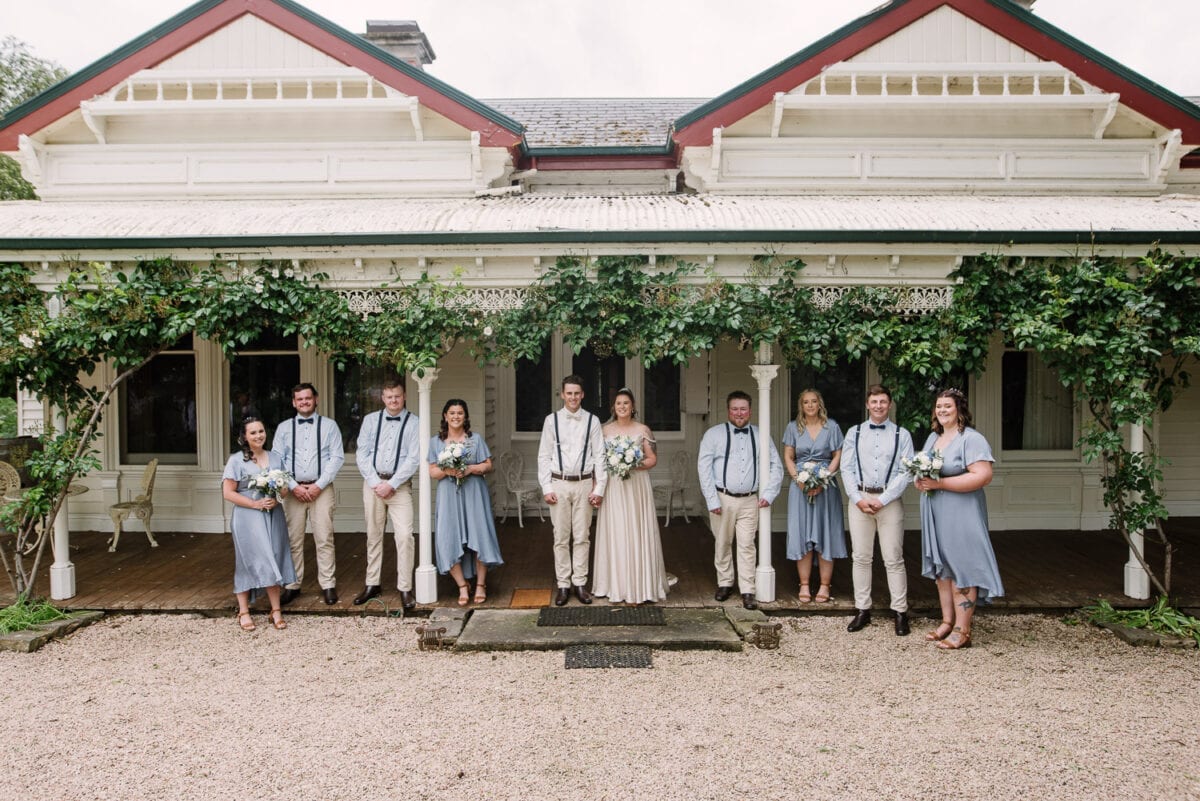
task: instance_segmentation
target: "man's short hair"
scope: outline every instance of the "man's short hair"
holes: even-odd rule
[[[870,397],[877,395],[886,395],[891,402],[892,398],[892,394],[889,389],[881,384],[872,384],[867,388],[866,397],[869,401]]]
[[[740,390],[736,390],[728,394],[726,403],[727,407],[735,400],[744,400],[752,405],[753,401],[751,395],[744,391]]]
[[[386,390],[399,388],[401,391],[406,393],[406,386],[404,380],[399,376],[393,375],[386,378],[382,381],[381,389]]]
[[[565,390],[565,387],[569,384],[573,384],[578,386],[582,389],[584,385],[583,379],[579,376],[575,374],[571,374],[562,379],[561,385],[561,389]]]
[[[318,397],[318,393],[315,387],[312,383],[305,382],[296,384],[292,389],[291,394],[293,398],[297,394],[306,390],[311,391],[314,397]]]

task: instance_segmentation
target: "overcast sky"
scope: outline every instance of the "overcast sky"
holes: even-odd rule
[[[497,0],[308,0],[302,4],[353,32],[363,32],[366,20],[416,19],[438,56],[428,71],[473,97],[714,97],[880,4],[881,0]],[[1034,10],[1042,17],[1118,61],[1181,95],[1200,96],[1200,0],[1038,0]],[[55,60],[73,72],[102,57],[191,4],[184,0],[0,0],[0,35],[13,35],[29,44],[37,56]]]

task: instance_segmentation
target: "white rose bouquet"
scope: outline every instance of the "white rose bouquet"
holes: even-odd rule
[[[265,497],[269,497],[279,501],[287,489],[292,476],[288,471],[279,469],[267,469],[249,479],[248,486],[257,491]],[[265,514],[270,510],[263,510]]]
[[[457,487],[465,480],[465,476],[456,475],[460,471],[465,471],[468,466],[467,459],[470,453],[468,442],[450,442],[439,452],[436,465],[444,471],[457,473],[453,476]]]
[[[942,453],[937,449],[927,452],[923,451],[915,453],[913,457],[901,460],[902,467],[914,480],[924,478],[938,480],[943,464]],[[933,490],[922,494],[933,495]]]
[[[644,464],[644,453],[640,444],[640,438],[635,439],[625,435],[619,435],[606,442],[605,451],[605,467],[607,472],[624,480],[629,478],[637,468]]]
[[[812,461],[808,461],[800,465],[795,480],[805,494],[809,505],[815,504],[816,496],[807,494],[812,490],[827,488],[833,480],[834,475],[827,465]]]

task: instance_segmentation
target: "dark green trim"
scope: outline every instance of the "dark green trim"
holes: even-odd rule
[[[295,15],[317,26],[351,46],[381,61],[461,105],[519,136],[523,135],[525,129],[521,123],[399,59],[360,36],[345,29],[291,0],[270,0],[275,4]],[[12,109],[0,119],[0,129],[6,128],[36,110],[78,87],[171,32],[223,3],[225,0],[200,0],[159,25],[44,91]]]
[[[821,230],[592,231],[559,229],[539,231],[517,231],[438,232],[221,236],[135,237],[0,238],[0,251],[47,250],[63,252],[93,249],[120,250],[206,249],[219,252],[247,248],[285,248],[339,246],[555,244],[569,245],[689,243],[743,243],[758,244],[805,243],[948,244],[990,245],[1066,245],[1075,246],[1106,245],[1200,245],[1200,231],[1119,231],[1097,232],[1082,230],[1040,231],[866,230],[841,231]]]

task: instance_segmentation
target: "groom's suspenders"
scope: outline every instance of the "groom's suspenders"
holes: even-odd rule
[[[727,474],[730,455],[732,436],[732,428],[730,424],[726,422],[726,443],[722,479],[722,484],[721,491],[727,491],[728,487]],[[750,438],[752,449],[752,468],[754,479],[751,489],[752,493],[757,486],[758,477],[757,468],[756,442],[752,425],[748,433]]]
[[[862,431],[860,423],[856,428],[855,435],[855,447],[856,465],[858,476],[858,483],[860,490],[863,485],[863,480],[859,444]],[[896,429],[892,456],[883,483],[883,487],[886,488],[890,480],[891,473],[894,466],[898,451],[899,425]]]
[[[565,475],[565,471],[561,446],[561,439],[557,412],[553,412],[553,416],[555,432],[555,442],[558,454],[559,470],[560,474]],[[590,431],[594,416],[588,411],[588,419],[584,445],[579,472],[581,476],[586,467],[588,451],[590,443]]]

